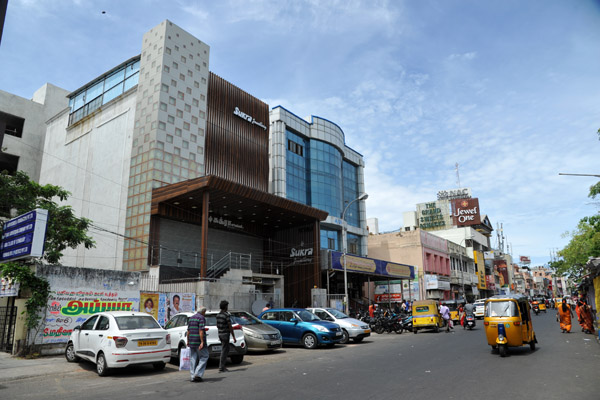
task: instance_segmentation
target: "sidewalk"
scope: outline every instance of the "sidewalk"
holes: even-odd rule
[[[68,363],[63,356],[44,356],[33,359],[29,359],[14,357],[8,353],[0,352],[0,383],[21,379],[46,375],[55,375],[59,370],[62,374],[81,370],[81,366],[77,363]]]

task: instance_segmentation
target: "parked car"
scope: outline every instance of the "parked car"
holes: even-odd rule
[[[276,328],[280,331],[283,342],[289,344],[300,344],[309,349],[313,349],[321,345],[333,346],[341,341],[343,335],[340,326],[334,323],[322,320],[314,314],[306,309],[294,308],[280,308],[265,311],[259,315],[259,319],[268,324]]]
[[[171,342],[170,353],[171,357],[178,361],[180,357],[181,349],[187,347],[187,329],[189,317],[193,316],[196,313],[190,312],[183,312],[177,314],[170,319],[164,327],[171,335]],[[205,315],[206,321],[205,331],[207,344],[209,351],[209,358],[215,359],[219,359],[222,347],[218,335],[218,330],[216,324],[216,316],[220,311],[207,311]],[[229,358],[233,364],[241,364],[245,355],[247,350],[243,331],[241,325],[231,322],[236,340],[235,344],[230,336],[230,343]]]
[[[231,310],[230,312],[232,321],[240,325],[243,331],[248,351],[261,351],[278,349],[282,347],[282,338],[279,330],[265,323],[253,315],[245,311]]]
[[[351,318],[342,312],[334,308],[306,308],[323,320],[333,322],[339,325],[342,330],[342,338],[340,343],[345,344],[351,339],[356,343],[361,342],[366,337],[370,336],[371,331],[367,323]]]
[[[474,302],[475,309],[474,314],[477,319],[482,319],[484,315],[485,307],[485,300],[487,299],[479,299]]]
[[[156,370],[163,370],[170,357],[171,340],[169,332],[162,328],[153,316],[145,313],[120,311],[118,312],[102,312],[91,316],[81,325],[74,328],[69,338],[65,351],[65,356],[68,362],[75,362],[84,359],[95,363],[98,375],[103,376],[107,375],[110,369],[126,367],[130,365],[145,364],[152,364]]]

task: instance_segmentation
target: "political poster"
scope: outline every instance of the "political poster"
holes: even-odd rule
[[[70,334],[75,326],[80,325],[91,315],[104,311],[139,311],[140,293],[136,290],[100,290],[88,288],[77,289],[57,288],[50,291],[45,319],[45,325],[41,334],[43,343],[66,343]]]
[[[140,292],[140,311],[145,312],[151,315],[158,320],[159,300],[159,293],[154,293]]]
[[[195,310],[195,293],[176,293],[172,292],[168,294],[166,307],[167,311],[167,322],[172,317],[178,313],[183,312],[191,312]]]

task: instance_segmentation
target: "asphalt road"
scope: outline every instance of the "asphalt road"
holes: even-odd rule
[[[502,358],[491,352],[484,335],[482,320],[473,332],[457,327],[453,333],[420,331],[417,335],[411,333],[374,335],[359,344],[340,345],[330,349],[306,350],[299,347],[287,347],[274,353],[247,355],[242,364],[230,367],[230,372],[218,373],[218,365],[210,363],[202,383],[189,383],[189,373],[170,365],[163,371],[156,372],[150,366],[116,371],[106,378],[98,377],[92,364],[83,361],[75,372],[61,373],[61,363],[56,364],[56,375],[5,382],[0,389],[0,399],[143,399],[187,398],[224,399],[397,399],[481,399],[485,398],[520,399],[559,399],[596,400],[600,398],[600,346],[593,336],[581,333],[577,325],[571,334],[562,334],[551,309],[547,314],[534,316],[534,327],[539,341],[536,351],[532,353],[528,346],[511,350],[509,357]]]

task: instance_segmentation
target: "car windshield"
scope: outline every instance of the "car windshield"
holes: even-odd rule
[[[129,316],[123,316],[115,317],[117,325],[120,330],[126,330],[149,329],[163,329],[152,316]]]
[[[325,309],[337,319],[340,319],[349,318],[347,315],[342,312],[339,311],[339,310],[331,308],[329,308]]]
[[[306,310],[302,310],[296,312],[300,319],[305,322],[316,321],[322,320],[314,314]]]
[[[512,301],[492,301],[488,302],[485,310],[485,317],[514,317],[519,316],[518,308],[516,303]]]
[[[243,326],[250,325],[256,325],[261,324],[261,323],[257,318],[252,315],[245,312],[233,312],[232,314],[231,312],[232,321],[233,323],[237,323]]]

